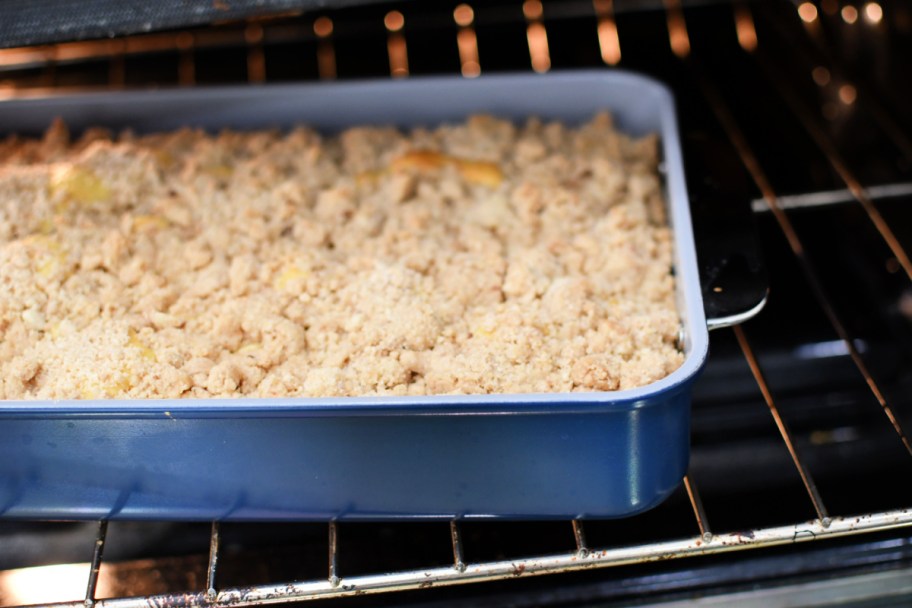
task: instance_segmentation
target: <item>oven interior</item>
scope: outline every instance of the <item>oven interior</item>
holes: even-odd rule
[[[308,601],[317,605],[546,606],[667,604],[699,598],[753,605],[824,605],[831,600],[866,605],[904,605],[912,595],[912,390],[912,114],[905,100],[912,94],[912,6],[898,0],[874,2],[539,0],[466,3],[430,2],[293,4],[212,3],[225,16],[207,24],[171,21],[120,24],[117,37],[85,40],[8,30],[0,39],[0,97],[26,97],[63,91],[413,76],[431,74],[470,78],[503,71],[547,71],[580,68],[627,69],[651,75],[671,87],[677,99],[696,233],[702,257],[704,291],[721,310],[747,310],[769,289],[766,306],[753,320],[712,332],[709,363],[693,394],[692,465],[684,484],[670,500],[647,514],[620,521],[289,524],[124,522],[100,523],[0,521],[0,605],[65,602],[69,605],[243,605]]]

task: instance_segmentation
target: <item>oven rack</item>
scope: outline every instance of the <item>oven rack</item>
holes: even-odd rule
[[[216,577],[221,550],[219,522],[212,522],[208,564],[204,588],[153,596],[96,598],[108,528],[107,521],[98,524],[84,599],[51,604],[58,607],[239,606],[285,603],[446,586],[593,569],[820,541],[824,539],[912,528],[912,507],[874,512],[833,515],[829,512],[784,420],[743,325],[721,330],[733,333],[817,517],[783,526],[713,532],[692,474],[683,479],[693,518],[694,529],[674,538],[627,546],[590,547],[586,540],[586,521],[567,522],[567,531],[575,541],[575,551],[505,560],[475,561],[466,558],[459,520],[450,522],[452,565],[347,577],[339,568],[339,523],[327,524],[328,557],[325,578],[245,586],[218,586]],[[263,23],[249,22],[240,27],[136,36],[121,40],[90,41],[0,51],[0,70],[39,69],[40,76],[22,88],[14,81],[0,83],[0,96],[23,96],[68,88],[55,82],[55,68],[74,61],[101,60],[109,63],[106,88],[126,86],[124,63],[129,56],[172,49],[179,53],[178,83],[195,85],[195,53],[201,49],[216,49],[241,42],[246,46],[246,76],[251,84],[266,81]],[[885,415],[886,420],[911,456],[912,446],[890,402],[870,370],[839,315],[785,210],[801,204],[800,197],[779,197],[723,95],[691,47],[682,0],[664,0],[669,46],[685,71],[701,91],[762,198],[754,202],[754,209],[772,213],[821,310]],[[912,280],[912,261],[872,199],[881,191],[863,186],[816,115],[777,73],[776,62],[765,55],[756,35],[750,2],[736,2],[731,5],[733,26],[741,49],[752,57],[847,188],[814,205],[851,200],[859,204],[908,278]],[[337,77],[334,29],[330,16],[322,15],[304,27],[299,23],[270,26],[270,37],[314,40],[319,78]],[[597,0],[590,2],[567,2],[547,15],[552,20],[594,11],[602,59],[608,66],[622,65],[613,1]],[[531,68],[542,73],[551,67],[543,5],[537,0],[522,2]],[[409,75],[409,61],[404,32],[407,6],[386,12],[385,21],[390,76],[403,77]],[[464,76],[473,77],[481,71],[471,9],[464,3],[452,13],[458,27],[459,68]],[[872,95],[859,85],[855,93],[872,105],[878,123],[899,148],[912,158],[912,143]],[[799,6],[795,18],[809,25],[819,18],[816,4],[805,2]],[[909,190],[910,184],[899,184],[894,189]]]
[[[95,607],[100,608],[175,608],[213,606],[249,606],[286,603],[420,589],[584,570],[716,554],[822,540],[855,534],[870,533],[912,526],[912,509],[903,509],[865,515],[819,519],[790,525],[747,531],[717,534],[710,532],[692,482],[685,480],[702,534],[691,537],[636,546],[597,549],[585,546],[584,525],[579,519],[572,522],[572,530],[577,541],[577,550],[569,553],[490,562],[465,563],[457,521],[450,522],[454,561],[453,566],[347,577],[338,571],[337,524],[328,523],[329,552],[328,575],[325,579],[294,581],[245,587],[218,588],[215,584],[219,554],[219,523],[212,523],[210,550],[205,589],[143,597],[94,599],[107,531],[107,522],[100,522],[90,569],[85,600],[47,604],[59,608]]]

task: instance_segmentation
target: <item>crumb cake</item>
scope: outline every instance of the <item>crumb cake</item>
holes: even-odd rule
[[[0,144],[0,399],[336,396],[609,391],[643,386],[667,375],[681,364],[671,242],[657,166],[657,138],[632,139],[615,131],[610,116],[602,113],[578,128],[532,119],[520,125],[488,116],[473,116],[463,123],[401,132],[392,128],[358,127],[327,137],[305,127],[279,131],[205,133],[190,129],[144,136],[89,130],[73,141],[59,121],[39,141],[9,137]]]

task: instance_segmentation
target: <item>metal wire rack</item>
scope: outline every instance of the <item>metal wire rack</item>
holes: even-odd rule
[[[245,606],[372,594],[567,572],[818,541],[825,539],[912,527],[912,507],[855,514],[831,514],[782,414],[744,326],[719,331],[732,332],[817,517],[813,519],[779,526],[737,531],[714,532],[701,500],[696,479],[689,474],[683,482],[695,526],[676,537],[628,546],[589,546],[585,521],[568,521],[567,532],[575,541],[574,551],[505,560],[475,561],[465,551],[460,521],[449,522],[453,564],[378,574],[349,576],[339,566],[340,525],[331,521],[327,527],[328,558],[325,578],[246,586],[219,586],[217,578],[221,544],[219,523],[212,523],[205,585],[179,594],[97,599],[97,592],[108,528],[106,521],[98,525],[84,599],[53,605],[62,607]],[[176,54],[177,83],[190,86],[198,82],[196,58],[199,52],[243,43],[249,83],[266,82],[268,71],[263,42],[305,41],[315,56],[313,77],[326,79],[338,77],[336,45],[380,27],[365,17],[352,17],[343,34],[336,32],[332,13],[286,21],[259,22],[174,33],[150,34],[119,40],[79,42],[0,51],[0,69],[25,73],[23,79],[0,81],[0,96],[21,96],[68,88],[58,69],[74,62],[101,61],[108,65],[104,88],[128,86],[126,63],[131,57],[168,51]],[[793,205],[792,197],[780,197],[715,78],[704,66],[691,44],[685,10],[680,0],[664,1],[669,46],[686,78],[698,88],[762,197],[754,208],[771,212],[824,318],[836,335],[885,416],[896,437],[912,457],[912,447],[893,403],[887,396],[835,306],[786,209]],[[756,63],[847,190],[840,196],[854,198],[891,252],[902,272],[912,281],[912,263],[903,244],[873,201],[872,192],[852,170],[816,111],[779,75],[780,66],[767,54],[755,28],[752,3],[738,1],[730,6],[732,28],[742,51]],[[548,22],[588,14],[594,21],[600,57],[604,64],[624,66],[616,15],[621,3],[608,0],[554,4],[528,0],[521,5],[530,68],[542,72],[551,69]],[[466,77],[476,77],[484,68],[484,56],[479,54],[473,8],[461,3],[447,16],[424,16],[424,25],[439,26],[445,17],[455,31],[459,71]],[[408,4],[381,13],[391,77],[410,75],[407,37],[412,27]],[[907,158],[912,159],[912,144],[887,109],[862,84],[852,84],[851,94],[870,106],[876,121]],[[815,39],[818,20],[825,18],[827,6],[805,2],[792,15],[802,21],[808,36]],[[516,15],[505,10],[491,13],[491,20],[516,21]],[[838,64],[829,64],[828,73],[838,73]],[[868,20],[883,17],[873,8]]]

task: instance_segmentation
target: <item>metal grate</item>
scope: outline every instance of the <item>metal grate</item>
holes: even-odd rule
[[[583,547],[572,553],[531,557],[515,560],[462,564],[458,536],[454,536],[454,566],[348,577],[340,577],[337,569],[336,524],[329,523],[330,552],[329,575],[325,580],[295,581],[245,587],[217,589],[215,585],[218,550],[218,524],[212,524],[212,546],[207,573],[207,589],[149,597],[94,599],[101,549],[96,550],[85,600],[52,604],[61,607],[128,608],[210,606],[248,606],[392,592],[471,583],[477,583],[517,577],[550,574],[679,558],[732,552],[740,550],[807,542],[849,535],[881,531],[912,525],[912,511],[905,509],[853,517],[839,517],[759,530],[714,535],[707,531],[700,536],[631,547],[590,550]],[[103,523],[95,547],[104,546],[105,530]],[[574,522],[574,531],[582,530],[581,523]],[[452,529],[459,529],[454,521]]]
[[[770,158],[768,147],[758,152],[756,136],[738,115],[725,72],[712,67],[714,59],[688,31],[692,11],[708,10],[727,15],[729,33],[744,55],[738,59],[766,81],[772,95],[806,136],[804,145],[816,148],[823,160],[823,182],[846,187],[842,194],[822,198],[808,205],[857,203],[889,254],[890,271],[912,280],[908,236],[879,209],[877,196],[908,195],[910,182],[902,181],[890,190],[855,170],[832,125],[840,120],[828,101],[818,107],[788,73],[797,67],[783,65],[783,54],[794,61],[822,87],[837,86],[842,106],[865,105],[884,138],[893,142],[901,157],[912,163],[912,148],[902,122],[864,78],[854,79],[826,34],[835,28],[877,26],[902,6],[867,3],[863,15],[830,11],[835,2],[791,4],[782,1],[774,8],[743,2],[686,10],[680,0],[666,0],[660,14],[665,26],[665,40],[678,90],[687,86],[702,92],[703,110],[719,128],[762,197],[753,203],[756,212],[770,214],[826,325],[838,338],[833,347],[844,353],[884,416],[877,423],[891,427],[891,438],[912,455],[912,449],[901,419],[909,414],[908,392],[886,388],[839,308],[813,250],[796,228],[791,211],[802,207],[800,197],[779,195],[763,161]],[[565,24],[586,21],[598,62],[627,67],[622,3],[609,0],[558,3],[527,0],[520,4],[499,4],[480,15],[467,4],[432,10],[406,4],[189,31],[0,51],[0,95],[21,96],[68,88],[75,82],[68,74],[75,67],[79,89],[94,81],[103,88],[129,86],[131,63],[149,56],[173,60],[172,84],[191,85],[210,79],[246,78],[252,84],[274,79],[271,72],[289,64],[269,61],[285,44],[308,53],[308,66],[289,78],[347,78],[347,46],[369,40],[386,46],[389,76],[402,77],[428,69],[410,49],[445,31],[454,37],[451,66],[436,64],[431,68],[474,77],[486,70],[485,28],[523,41],[526,67],[541,72],[565,65],[550,29],[566,32]],[[781,411],[777,393],[767,378],[748,326],[722,330],[737,347],[805,491],[812,519],[784,525],[758,525],[748,530],[713,532],[693,474],[684,478],[685,501],[693,513],[692,527],[633,545],[589,546],[586,533],[592,524],[574,520],[565,526],[575,549],[514,559],[474,560],[465,547],[462,523],[449,522],[453,564],[375,574],[347,574],[340,566],[340,541],[347,529],[333,522],[327,525],[328,561],[326,578],[245,586],[217,585],[221,550],[219,523],[212,523],[208,564],[204,584],[179,594],[95,599],[108,525],[99,523],[85,598],[56,606],[130,607],[135,606],[242,606],[372,594],[593,569],[819,541],[823,539],[912,528],[912,503],[872,512],[830,514],[796,438]],[[789,18],[789,27],[801,29],[804,38],[789,49],[789,41],[767,42],[763,36]],[[222,66],[223,74],[199,69],[208,51],[240,59],[242,66]],[[898,172],[905,179],[910,165]],[[768,163],[781,179],[781,170]]]

